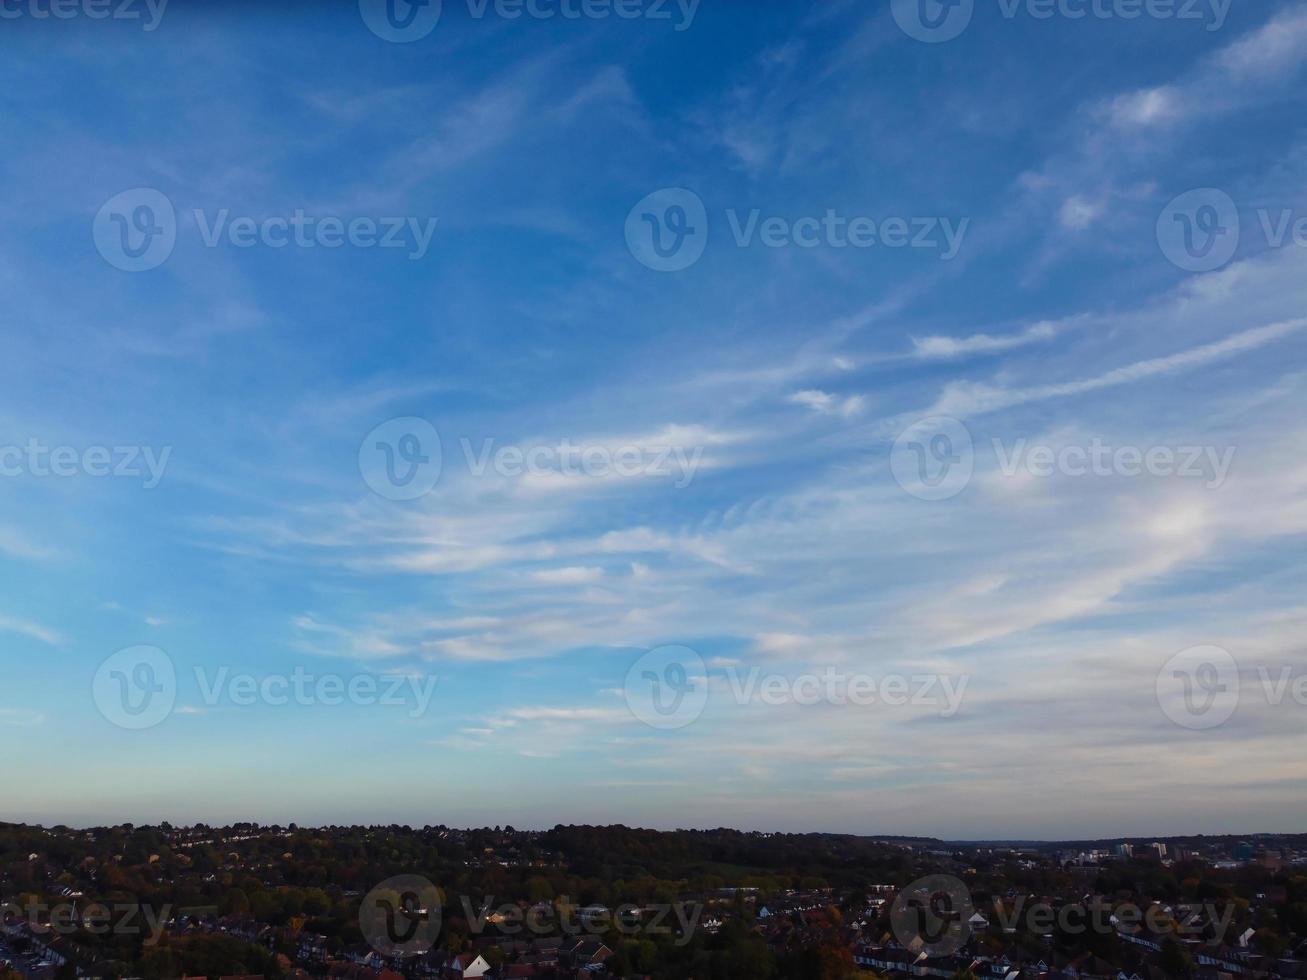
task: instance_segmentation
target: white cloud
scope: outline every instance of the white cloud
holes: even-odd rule
[[[1300,330],[1307,325],[1307,318],[1269,324],[1237,333],[1218,341],[1165,356],[1147,359],[1088,378],[1025,388],[1013,388],[969,382],[961,382],[950,384],[926,415],[944,415],[968,418],[1029,402],[1077,395],[1130,383],[1207,364],[1270,344]]]
[[[865,398],[860,395],[841,397],[819,390],[809,389],[793,393],[787,400],[791,403],[805,406],[821,414],[838,416],[848,418],[858,414],[865,406]]]
[[[521,721],[564,721],[621,723],[633,721],[633,717],[629,711],[618,709],[575,707],[568,708],[550,707],[520,707],[509,709],[506,713],[508,717]]]
[[[1182,110],[1182,101],[1178,90],[1170,86],[1162,86],[1119,95],[1111,103],[1108,110],[1109,118],[1114,125],[1125,127],[1148,126],[1178,119]]]
[[[1215,62],[1235,80],[1255,78],[1275,78],[1291,73],[1307,59],[1307,11],[1299,5],[1292,5],[1267,23],[1234,42],[1216,55]]]
[[[21,634],[53,646],[57,646],[63,643],[63,636],[55,630],[32,621],[5,615],[0,615],[0,630]]]
[[[922,359],[949,359],[977,353],[989,353],[1009,350],[1050,339],[1056,335],[1057,329],[1053,323],[1040,322],[1017,334],[1002,336],[993,336],[986,334],[976,334],[963,338],[940,336],[912,337],[915,356]]]
[[[1074,195],[1066,199],[1059,211],[1058,218],[1061,225],[1069,230],[1081,231],[1089,227],[1103,212],[1103,207],[1079,195]]]
[[[530,577],[533,581],[548,585],[573,585],[588,584],[600,581],[604,576],[603,569],[598,567],[570,566],[561,568],[541,570],[530,573]]]
[[[46,721],[46,716],[42,713],[24,709],[0,708],[0,724],[18,727],[31,727],[41,725]]]

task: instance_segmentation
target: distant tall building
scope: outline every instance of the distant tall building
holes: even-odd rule
[[[1168,851],[1166,843],[1154,842],[1148,846],[1155,852],[1160,859],[1166,859]]]
[[[1129,857],[1133,855],[1133,849],[1132,845],[1123,842],[1115,846],[1115,852],[1118,856]]]

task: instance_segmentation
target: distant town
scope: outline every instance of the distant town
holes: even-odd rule
[[[748,978],[1020,980],[1307,980],[1307,834],[1044,842],[949,842],[927,838],[751,833],[727,830],[661,832],[623,827],[560,826],[547,831],[429,827],[170,826],[77,828],[0,824],[0,980],[228,978],[386,980],[546,978],[684,980]]]

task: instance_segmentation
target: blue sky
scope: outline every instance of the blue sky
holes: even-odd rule
[[[887,1],[796,5],[713,2],[630,18],[507,17],[448,0],[430,33],[396,44],[371,31],[355,3],[282,10],[172,2],[150,31],[140,19],[42,18],[43,4],[24,0],[5,23],[0,278],[7,367],[0,402],[5,447],[140,447],[167,459],[158,480],[12,468],[0,479],[0,728],[6,739],[3,819],[77,823],[255,819],[551,826],[559,821],[1009,837],[1302,830],[1304,705],[1261,697],[1258,669],[1303,675],[1307,325],[1307,145],[1307,7],[1295,2],[1192,7],[1195,17],[1066,16],[1075,9],[979,0],[958,37],[924,42],[901,27]],[[731,677],[752,669],[792,679],[807,673],[966,677],[965,698],[948,718],[924,705],[770,704],[731,696]],[[438,681],[424,712],[376,704],[241,704],[204,697],[200,676],[323,674]],[[1004,472],[1021,446],[1091,446],[1234,451],[1221,480],[1172,474]],[[1158,674],[1177,652],[1209,643],[1230,651],[1243,684],[1237,711],[1218,728],[1188,729],[1159,709]],[[114,652],[143,644],[164,650],[178,676],[173,711],[141,731],[114,725],[92,694],[97,670]],[[626,674],[643,652],[668,644],[696,650],[710,697],[694,723],[663,731],[633,717]],[[955,419],[974,445],[971,478],[947,499],[924,499],[896,479],[895,440],[914,424]],[[374,491],[360,462],[378,425],[419,417],[439,433],[440,478],[416,500]],[[175,210],[172,251],[143,272],[115,266],[107,205],[145,187]],[[406,247],[242,244],[230,225],[299,215],[317,222],[401,219]],[[668,272],[627,239],[688,200],[699,258]],[[1175,251],[1176,207],[1204,229],[1215,214],[1231,249],[1195,272]],[[635,474],[550,472],[563,440],[604,460],[632,446],[650,466]],[[825,218],[870,219],[884,238],[862,248],[788,236]],[[502,448],[541,451],[536,472],[474,462]],[[923,232],[922,247],[891,243],[890,217]],[[687,475],[652,463],[664,448],[696,461]]]

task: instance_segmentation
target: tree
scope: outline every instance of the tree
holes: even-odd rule
[[[1167,938],[1162,944],[1159,960],[1161,968],[1169,975],[1178,977],[1188,975],[1193,968],[1193,960],[1173,938]]]

